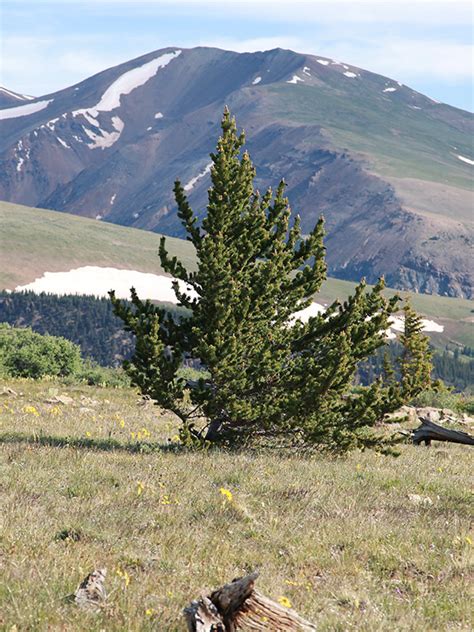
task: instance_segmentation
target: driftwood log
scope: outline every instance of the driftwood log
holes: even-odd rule
[[[448,429],[433,422],[425,418],[421,418],[421,426],[413,431],[412,437],[415,445],[420,445],[420,443],[424,442],[426,446],[429,446],[433,440],[438,441],[450,442],[468,445],[474,445],[474,437],[464,432]]]
[[[242,578],[237,579],[215,591],[207,597],[203,597],[193,602],[184,610],[184,614],[189,632],[234,632],[238,630],[247,631],[310,632],[317,630],[315,626],[301,617],[293,610],[277,603],[264,596],[254,589],[254,584],[259,573],[255,572]]]

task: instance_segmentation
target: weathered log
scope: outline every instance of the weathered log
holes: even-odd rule
[[[422,422],[420,427],[413,431],[412,437],[415,445],[419,445],[423,441],[427,447],[429,446],[433,440],[440,441],[457,443],[467,445],[474,445],[474,437],[464,432],[445,428],[425,418],[420,418]]]
[[[300,632],[311,632],[316,630],[315,626],[301,617],[293,610],[285,607],[264,596],[254,589],[254,584],[259,573],[255,572],[242,578],[239,578],[215,591],[208,596],[192,602],[184,611],[189,632],[234,632],[238,630],[257,631]]]

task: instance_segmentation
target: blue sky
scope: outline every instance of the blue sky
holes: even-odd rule
[[[362,2],[342,0],[277,1],[269,0],[205,2],[201,1],[159,0],[138,1],[120,0],[77,1],[73,0],[3,0],[0,27],[2,65],[0,69],[0,82],[8,88],[37,96],[64,88],[106,68],[168,45],[186,47],[206,45],[240,51],[266,50],[278,46],[329,57],[389,76],[435,99],[473,111],[473,77],[472,4],[463,0],[375,0]]]

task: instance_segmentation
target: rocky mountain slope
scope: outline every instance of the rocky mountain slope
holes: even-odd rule
[[[474,276],[469,256],[474,240],[472,220],[473,116],[461,110],[438,103],[390,79],[337,61],[283,50],[241,54],[209,48],[168,48],[152,53],[100,73],[68,89],[27,101],[15,101],[0,109],[0,199],[54,209],[177,236],[184,235],[175,211],[171,187],[177,177],[183,182],[195,209],[204,209],[209,181],[209,153],[215,145],[223,106],[227,103],[247,132],[248,148],[258,170],[257,186],[262,189],[284,177],[294,211],[301,214],[303,229],[309,231],[321,212],[326,216],[328,259],[331,275],[354,281],[364,274],[371,283],[383,273],[392,287],[471,298],[474,294]]]

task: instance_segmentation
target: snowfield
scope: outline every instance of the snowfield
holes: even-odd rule
[[[50,100],[45,100],[14,107],[0,110],[0,120],[4,120],[14,118],[25,116],[38,112],[46,108],[54,99],[48,99]]]
[[[63,272],[45,272],[43,276],[26,285],[16,287],[14,291],[29,291],[59,295],[75,294],[80,295],[90,295],[98,297],[107,297],[110,290],[115,290],[117,298],[130,299],[130,287],[135,288],[140,298],[176,304],[177,300],[172,286],[173,278],[168,276],[110,267],[86,266]],[[304,323],[326,310],[328,306],[313,302],[308,307],[293,314],[288,324],[293,325],[297,319]],[[390,328],[385,332],[388,339],[396,339],[396,332],[404,331],[404,315],[391,316],[390,323]],[[444,326],[432,320],[422,319],[423,331],[440,333],[444,332]],[[185,292],[190,298],[197,298],[196,292],[182,281],[178,281],[181,292]]]
[[[292,79],[291,80],[287,80],[287,83],[292,84],[296,84],[299,82],[303,82],[305,81],[296,75],[293,75]]]
[[[98,112],[112,111],[120,106],[121,95],[127,95],[137,88],[143,85],[157,73],[159,69],[166,67],[169,63],[181,54],[182,50],[177,50],[173,52],[164,54],[146,63],[123,74],[111,84],[103,94],[99,102],[94,106],[85,110],[79,110],[75,113],[81,113],[88,112],[92,117],[97,117]]]
[[[468,164],[473,165],[474,165],[474,160],[472,160],[466,157],[459,155],[457,155],[457,158],[462,161]]]
[[[191,191],[199,180],[206,176],[210,171],[213,163],[212,162],[208,164],[207,164],[203,171],[196,176],[190,179],[183,187],[185,192]]]
[[[16,287],[14,291],[32,291],[36,293],[42,292],[59,295],[75,294],[80,295],[90,295],[98,297],[107,297],[110,290],[115,290],[117,298],[130,299],[130,288],[135,287],[139,297],[176,304],[177,302],[172,285],[173,278],[167,276],[109,267],[85,266],[65,272],[45,272],[43,276],[26,285]],[[186,289],[186,284],[179,281],[181,291],[186,291],[189,296],[195,296],[194,292]]]

